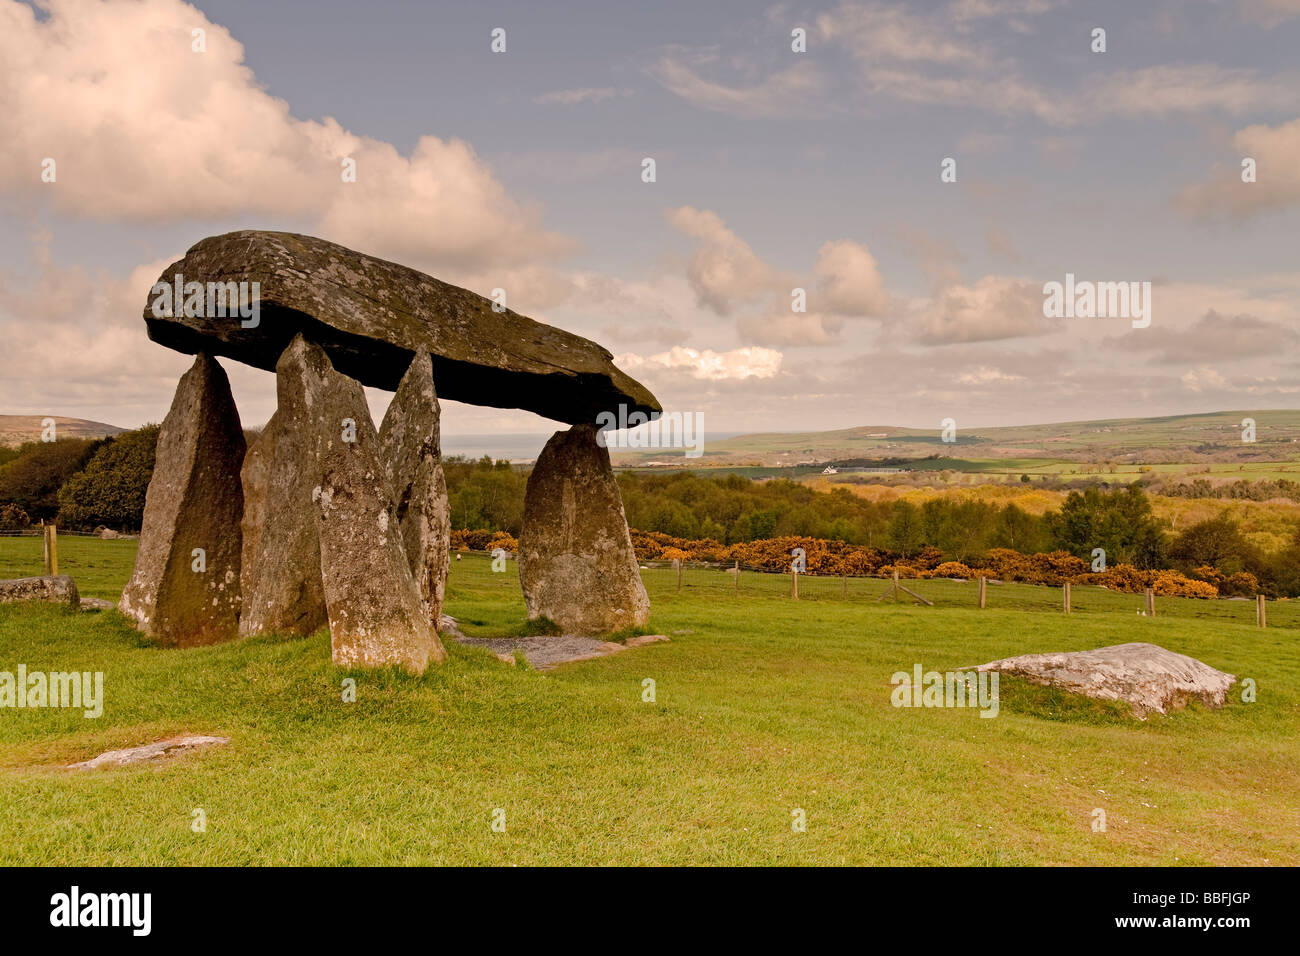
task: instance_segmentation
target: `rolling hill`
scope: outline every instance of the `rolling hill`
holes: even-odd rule
[[[47,417],[54,420],[57,438],[100,438],[118,434],[128,430],[109,424],[82,419],[57,416],[19,415],[0,415],[0,447],[15,447],[25,442],[41,440]]]
[[[830,431],[791,433],[774,432],[747,434],[709,442],[706,435],[703,456],[687,460],[676,448],[616,452],[613,457],[619,467],[643,467],[652,461],[678,467],[808,467],[827,464],[955,467],[941,460],[1030,460],[1130,464],[1284,461],[1300,457],[1300,410],[1267,410],[1263,411],[1226,411],[1163,417],[1093,420],[1048,424],[962,429],[959,421],[954,442],[942,441],[940,424],[928,430],[885,425],[869,425]],[[1255,421],[1255,442],[1244,442],[1242,421],[1248,417]],[[940,461],[921,466],[921,460],[936,458]]]

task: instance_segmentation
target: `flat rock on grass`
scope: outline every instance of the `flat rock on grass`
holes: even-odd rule
[[[108,751],[89,760],[70,765],[69,769],[89,770],[105,768],[126,766],[214,746],[224,745],[230,743],[230,738],[217,736],[190,735],[175,737],[153,743],[130,748]]]
[[[1022,678],[1039,685],[1059,688],[1096,699],[1129,702],[1136,717],[1143,718],[1152,712],[1164,714],[1194,698],[1214,708],[1224,705],[1229,688],[1236,678],[1192,658],[1149,643],[1127,643],[1086,651],[1023,655],[978,665],[976,671],[993,671]]]
[[[531,636],[515,638],[476,638],[466,637],[456,638],[460,643],[486,648],[498,655],[522,655],[533,669],[544,671],[561,664],[598,658],[622,651],[623,645],[580,636]]]
[[[669,640],[665,635],[646,635],[629,639],[626,643],[609,642],[598,639],[571,635],[487,638],[471,638],[460,631],[454,619],[444,614],[440,620],[439,630],[445,637],[467,645],[487,648],[504,662],[507,657],[523,656],[530,666],[539,671],[545,671],[561,664],[600,658],[632,648]]]
[[[67,575],[56,575],[0,580],[0,603],[14,603],[28,601],[38,601],[65,604],[76,610],[81,600],[74,579]]]

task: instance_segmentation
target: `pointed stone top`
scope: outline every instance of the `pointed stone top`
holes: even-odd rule
[[[337,370],[373,387],[394,391],[420,347],[430,352],[439,396],[457,401],[503,408],[523,408],[566,423],[594,423],[599,412],[617,412],[619,405],[657,417],[662,406],[646,388],[616,367],[609,352],[594,342],[511,311],[495,312],[491,300],[408,267],[360,253],[321,239],[292,233],[249,230],[205,238],[165,270],[158,281],[174,287],[178,273],[185,283],[236,283],[257,283],[257,323],[234,315],[189,314],[178,306],[170,314],[154,315],[155,296],[151,291],[143,312],[151,340],[186,353],[206,351],[270,370],[299,331],[324,349]]]

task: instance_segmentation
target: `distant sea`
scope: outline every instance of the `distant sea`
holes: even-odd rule
[[[477,460],[485,455],[497,460],[505,459],[514,462],[534,461],[550,437],[550,433],[469,433],[465,434],[444,434],[440,435],[442,455],[447,456],[458,455]],[[743,433],[728,432],[715,434],[706,432],[706,439],[721,439]],[[681,455],[681,450],[673,450],[675,455]],[[557,422],[557,429],[561,427]]]
[[[457,455],[472,459],[478,459],[486,455],[496,460],[523,461],[534,461],[551,435],[537,432],[533,434],[513,433],[483,433],[479,434],[443,434],[439,437],[443,456]]]

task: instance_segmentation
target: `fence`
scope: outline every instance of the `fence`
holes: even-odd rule
[[[0,579],[21,578],[53,573],[69,574],[74,577],[82,595],[116,599],[130,574],[138,541],[133,538],[102,539],[96,534],[84,532],[69,532],[46,525],[22,531],[0,531]]]
[[[904,604],[923,610],[926,606],[1053,611],[1065,614],[1125,613],[1134,616],[1212,619],[1264,626],[1300,627],[1300,601],[1232,598],[1201,599],[1115,591],[1096,585],[1068,584],[1061,586],[1036,585],[981,578],[967,580],[940,578],[895,580],[881,577],[780,573],[759,568],[697,564],[672,565],[655,562],[642,563],[642,579],[660,600],[673,600],[675,595],[743,598],[764,597],[805,601]]]
[[[908,607],[923,615],[929,607],[980,610],[983,590],[983,607],[988,611],[1015,610],[1090,616],[1100,615],[1178,619],[1206,619],[1249,625],[1260,624],[1260,608],[1265,606],[1268,627],[1300,628],[1300,601],[1228,598],[1200,599],[1115,591],[1095,585],[1070,584],[1068,613],[1065,587],[1004,582],[992,578],[965,580],[940,578],[900,580],[896,595],[892,578],[781,573],[755,567],[643,561],[640,573],[654,604],[670,607],[674,601],[706,600],[741,605],[753,599],[845,603],[868,608],[889,606]],[[466,550],[462,561],[453,560],[449,586],[519,592],[517,568],[511,559],[502,573],[491,573],[489,555]]]
[[[1280,628],[1300,628],[1300,600],[1199,599],[1119,592],[1097,586],[1072,584],[1068,588],[1006,582],[995,580],[901,579],[896,592],[892,578],[781,573],[753,567],[647,562],[641,564],[641,575],[653,602],[666,604],[697,599],[734,602],[739,606],[752,599],[847,603],[864,607],[908,606],[923,614],[929,607],[1050,612],[1075,615],[1121,615],[1179,619],[1207,619]],[[84,593],[115,599],[130,573],[137,541],[133,539],[99,539],[96,535],[58,532],[55,544],[59,571],[73,575]],[[452,558],[449,586],[519,595],[519,580],[513,557],[505,563],[505,573],[493,573],[490,553],[463,551],[461,559]],[[44,574],[45,547],[41,530],[31,534],[0,533],[0,579]]]

